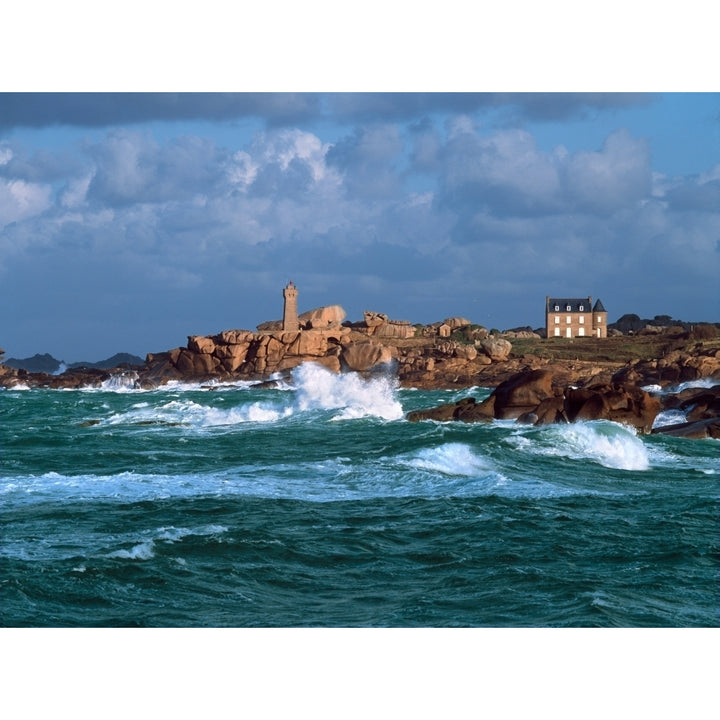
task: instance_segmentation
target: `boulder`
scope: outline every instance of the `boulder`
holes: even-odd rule
[[[388,317],[386,314],[369,311],[364,311],[363,315],[365,324],[368,328],[372,328],[377,327],[384,324],[388,322]]]
[[[216,345],[236,345],[250,342],[254,337],[254,333],[246,330],[226,330],[212,337]]]
[[[247,345],[231,345],[226,347],[230,352],[225,357],[220,359],[220,363],[223,369],[224,370],[229,373],[234,373],[238,371],[245,361],[247,354]]]
[[[340,327],[346,315],[344,309],[339,305],[332,305],[312,310],[299,315],[298,319],[301,327],[305,329],[322,329]]]
[[[475,347],[471,345],[458,345],[454,350],[454,355],[456,357],[468,360],[473,360],[477,357],[478,353]]]
[[[720,417],[720,385],[716,385],[710,388],[689,389],[667,399],[663,405],[667,408],[672,409],[676,408],[685,412],[688,422]]]
[[[560,423],[567,423],[568,419],[564,407],[564,397],[561,395],[543,399],[533,413],[535,417],[533,424],[539,426]]]
[[[373,335],[375,337],[390,338],[396,338],[403,339],[410,338],[415,336],[415,327],[408,322],[391,321],[378,326],[374,328]]]
[[[303,331],[298,333],[297,337],[288,349],[288,355],[294,355],[320,357],[325,355],[328,349],[328,336],[320,332],[313,332]]]
[[[267,321],[260,324],[256,326],[258,332],[278,332],[282,331],[283,324],[281,320],[275,320],[273,321]]]
[[[340,355],[340,362],[343,368],[353,371],[360,372],[365,372],[373,368],[378,365],[389,363],[392,359],[392,355],[390,349],[378,343],[370,341],[366,342],[353,342],[343,346]]]
[[[456,412],[460,403],[445,404],[432,408],[418,410],[407,413],[406,419],[411,422],[415,422],[427,420],[434,420],[440,422],[446,422],[456,419]],[[474,404],[474,399],[470,398],[460,402],[467,402],[471,400]]]
[[[188,342],[187,346],[190,351],[197,353],[211,355],[215,349],[215,342],[210,337],[200,336],[188,336]]]
[[[508,357],[512,349],[511,342],[502,338],[490,337],[480,341],[479,348],[484,353],[494,362],[502,362],[508,359]]]
[[[466,398],[454,403],[445,404],[432,408],[423,409],[409,412],[406,416],[407,421],[416,422],[426,420],[432,420],[440,422],[445,422],[454,420],[466,422],[490,422],[494,417],[493,408],[495,400],[491,397],[479,404],[473,397]]]
[[[520,373],[499,385],[492,394],[495,398],[495,417],[499,419],[509,419],[516,418],[525,413],[534,411],[545,400],[556,396],[553,386],[553,373],[545,369],[538,369]]]
[[[583,420],[594,420],[603,419],[621,423],[635,427],[639,432],[650,433],[655,419],[661,408],[660,400],[636,386],[604,384],[581,388],[570,388],[566,390],[564,408],[568,418],[572,422]]]
[[[451,328],[451,330],[455,330],[459,328],[466,327],[472,324],[470,320],[460,317],[452,317],[444,320],[443,323]]]
[[[234,344],[221,346],[217,346],[214,354],[220,361],[223,368],[226,372],[234,373],[242,366],[247,356],[250,343],[245,343],[241,344]]]
[[[216,369],[220,367],[220,361],[211,355],[204,353],[197,353],[187,349],[181,349],[177,361],[176,366],[183,376],[204,376],[216,373]]]

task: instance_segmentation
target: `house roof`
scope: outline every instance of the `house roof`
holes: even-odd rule
[[[561,309],[559,311],[566,312],[569,305],[570,309],[570,312],[590,312],[592,305],[592,298],[588,296],[584,298],[552,298],[548,297],[546,308],[547,312],[553,312],[556,305]],[[584,310],[579,310],[581,305]]]
[[[594,309],[593,307],[593,312],[607,312],[602,303],[600,299],[598,299],[595,304]]]

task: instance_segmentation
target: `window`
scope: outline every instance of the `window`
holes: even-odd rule
[[[570,338],[572,337],[571,332],[571,328],[567,328],[566,331],[566,337]]]
[[[601,324],[602,322],[602,318],[599,314],[596,318],[596,322],[597,324]]]
[[[569,312],[571,311],[571,305],[568,304],[566,307],[566,311]]]
[[[569,324],[570,324],[572,319],[571,316],[568,315],[566,318],[566,323]]]
[[[579,322],[580,324],[584,324],[584,316],[580,316],[579,318]]]
[[[584,305],[580,305],[579,307],[579,311],[582,312],[584,312]]]
[[[557,314],[555,317],[555,324],[559,324],[560,322],[560,318]]]
[[[559,311],[560,308],[559,305],[556,305],[555,304],[554,309],[556,312]]]
[[[584,328],[580,328],[579,331],[579,335],[580,337],[584,337],[585,335],[585,330]]]
[[[555,328],[554,335],[557,337],[559,337],[561,333],[560,332],[560,328],[558,327],[559,328]]]

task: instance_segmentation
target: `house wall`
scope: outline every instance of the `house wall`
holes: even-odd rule
[[[550,302],[550,298],[546,298],[546,332],[548,338],[565,338],[588,337],[602,338],[607,336],[607,312],[592,313],[592,299],[588,297],[588,302],[585,306],[586,310],[580,312],[575,309],[568,311],[565,305],[560,303],[558,311]]]
[[[593,317],[592,312],[568,312],[561,309],[560,311],[548,312],[546,321],[547,337],[588,337],[593,336]]]

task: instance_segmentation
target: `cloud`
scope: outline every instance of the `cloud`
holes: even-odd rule
[[[271,125],[297,122],[320,114],[321,97],[315,94],[301,93],[102,93],[0,93],[0,130],[18,127],[40,128],[61,125],[84,127],[104,127],[158,121],[169,122],[187,120],[223,121],[247,117],[263,118]]]
[[[94,165],[94,173],[87,192],[88,199],[95,202],[119,205],[137,203],[156,203],[170,201],[187,201],[197,194],[214,194],[226,180],[224,165],[229,159],[229,153],[217,149],[211,140],[197,137],[180,136],[163,145],[158,145],[149,135],[123,130],[112,130],[103,141],[87,146],[87,152]]]
[[[218,141],[190,134],[157,138],[142,128],[113,128],[78,145],[66,164],[67,150],[28,153],[9,143],[0,144],[0,263],[4,290],[26,315],[59,312],[64,317],[78,312],[110,343],[114,333],[130,337],[136,324],[148,323],[143,347],[108,347],[108,352],[160,350],[183,341],[190,332],[213,332],[232,326],[248,327],[279,316],[279,288],[290,276],[300,285],[304,309],[339,301],[354,320],[367,308],[421,323],[457,314],[499,327],[542,322],[540,310],[532,316],[535,300],[551,293],[601,296],[611,313],[680,314],[685,304],[711,308],[714,278],[720,273],[718,193],[720,166],[692,176],[668,178],[652,172],[648,141],[621,128],[609,133],[602,144],[572,152],[561,146],[542,150],[532,132],[518,127],[492,129],[465,112],[449,120],[425,117],[411,124],[377,122],[340,133],[336,141],[298,127],[267,127],[240,147],[223,147]],[[6,304],[8,318],[21,310]],[[43,345],[27,352],[53,350]]]
[[[579,209],[590,212],[605,213],[635,204],[650,193],[651,185],[651,171],[649,146],[645,140],[633,138],[627,130],[621,129],[609,134],[600,151],[580,151],[569,157],[563,168],[564,182],[569,200]]]
[[[486,112],[504,108],[514,121],[555,121],[620,108],[646,105],[654,101],[655,95],[643,93],[213,93],[0,93],[0,131],[18,127],[39,128],[63,125],[81,127],[106,127],[158,121],[173,122],[186,120],[229,121],[244,118],[258,118],[271,127],[327,120],[344,123],[388,122],[405,121],[424,115]]]
[[[333,117],[350,122],[405,121],[425,115],[444,114],[467,114],[504,109],[515,122],[531,120],[540,121],[555,121],[577,117],[606,110],[635,106],[644,106],[654,101],[655,95],[644,93],[439,93],[340,93],[327,95],[327,102]]]
[[[353,134],[347,136],[336,143],[328,150],[327,162],[343,174],[345,186],[349,197],[367,200],[396,198],[402,190],[402,180],[399,171],[404,143],[397,125],[378,124],[355,129]]]
[[[693,178],[683,178],[676,184],[668,189],[664,194],[664,198],[667,202],[671,210],[680,212],[693,211],[717,213],[720,206],[720,165],[717,165],[708,172]]]
[[[22,221],[40,214],[50,207],[50,199],[51,191],[50,186],[31,183],[16,179],[7,181],[0,178],[0,231],[5,225]]]
[[[538,217],[561,213],[583,213],[606,214],[633,205],[649,195],[651,188],[651,172],[649,150],[645,140],[632,138],[626,130],[618,130],[610,134],[599,151],[584,150],[571,154],[560,145],[551,152],[540,151],[533,136],[525,130],[515,129],[497,131],[489,135],[481,135],[468,125],[452,129],[445,146],[432,148],[436,163],[441,169],[439,177],[441,203],[469,219],[476,213],[488,213],[501,217]]]

